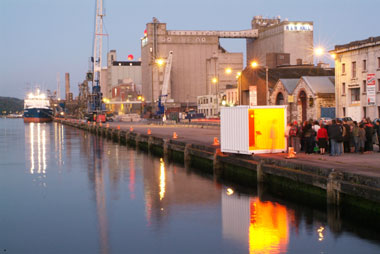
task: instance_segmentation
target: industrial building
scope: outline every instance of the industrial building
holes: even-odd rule
[[[197,31],[167,30],[167,25],[154,18],[152,22],[147,24],[144,36],[141,40],[141,69],[144,74],[142,78],[142,92],[147,102],[156,102],[162,95],[168,101],[188,106],[196,106],[198,96],[209,95],[215,95],[219,105],[221,94],[225,94],[226,86],[231,85],[237,85],[237,75],[243,70],[243,53],[228,53],[219,43],[219,38],[238,38],[247,40],[247,63],[254,59],[259,62],[260,66],[270,65],[272,67],[294,64],[313,64],[313,22],[299,22],[281,21],[280,18],[268,19],[257,16],[252,19],[252,29],[237,31]],[[167,94],[162,94],[164,83],[164,78],[167,67],[165,63],[168,58],[170,52],[173,52],[170,64],[170,76]]]
[[[278,17],[271,19],[264,18],[261,16],[255,16],[251,23],[252,29],[258,31],[258,38],[247,38],[247,64],[248,66],[253,59],[263,66],[275,67],[280,65],[289,64],[293,65],[302,63],[305,64],[313,64],[313,22],[307,21],[294,21],[282,20]]]
[[[329,52],[335,56],[335,67],[336,69],[335,76],[336,112],[338,117],[348,116],[357,121],[361,121],[363,117],[380,118],[380,36],[377,37],[371,37],[367,39],[348,43],[343,45],[336,45],[334,50]]]
[[[100,83],[103,95],[106,98],[111,99],[116,92],[111,90],[120,86],[127,85],[132,88],[134,93],[141,94],[142,79],[141,66],[141,61],[117,61],[116,50],[110,50],[107,55],[107,68],[102,69]]]
[[[222,92],[228,84],[236,84],[236,73],[241,72],[243,65],[243,53],[230,53],[223,49],[219,44],[219,38],[254,38],[258,36],[256,30],[234,31],[189,31],[167,30],[166,23],[160,23],[157,19],[153,19],[153,22],[147,24],[144,36],[141,40],[142,68],[143,75],[142,82],[142,92],[147,101],[157,101],[161,94],[164,77],[165,68],[165,64],[161,64],[161,59],[165,62],[169,55],[170,50],[173,52],[173,58],[171,66],[171,73],[167,99],[185,105],[196,106],[197,96],[211,94],[216,94]],[[226,69],[231,70],[226,73]]]

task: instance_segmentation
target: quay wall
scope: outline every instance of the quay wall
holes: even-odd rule
[[[192,167],[213,175],[215,179],[231,182],[240,186],[257,186],[259,195],[265,190],[293,201],[300,202],[323,208],[327,207],[329,211],[333,211],[331,216],[335,217],[343,215],[350,215],[361,216],[365,214],[367,218],[375,219],[380,226],[380,178],[340,171],[329,167],[308,165],[292,160],[280,160],[257,155],[253,156],[221,153],[218,146],[209,146],[191,143],[181,140],[156,136],[108,126],[104,124],[84,123],[77,120],[69,120],[57,119],[56,122],[84,130],[103,137],[110,139],[123,145],[128,145],[175,162],[183,163],[187,167]]]

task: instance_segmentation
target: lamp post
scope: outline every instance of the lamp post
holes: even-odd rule
[[[268,66],[259,66],[258,62],[254,61],[251,63],[251,67],[253,68],[257,68],[260,67],[265,68],[266,74],[266,104],[268,105],[270,104],[269,97],[269,93],[268,76],[268,68],[269,70]]]
[[[218,115],[219,108],[218,91],[218,83],[219,81],[217,77],[213,77],[212,79],[212,83],[215,84],[216,97],[215,101],[216,99],[216,115]]]
[[[238,103],[236,104],[241,105],[241,72],[237,72],[236,74],[236,78],[238,82],[237,92],[238,94],[238,99],[237,97]],[[225,68],[225,73],[228,75],[232,73],[232,69],[229,67],[227,68]]]

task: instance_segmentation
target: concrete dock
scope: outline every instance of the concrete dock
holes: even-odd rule
[[[182,162],[189,166],[201,169],[214,175],[214,177],[232,181],[242,185],[259,185],[263,184],[272,191],[285,196],[290,196],[297,200],[302,200],[316,204],[339,207],[351,212],[358,211],[371,214],[380,220],[380,154],[376,145],[376,152],[369,154],[345,154],[339,157],[333,157],[326,155],[314,155],[298,154],[296,159],[286,159],[286,154],[241,155],[221,153],[218,145],[213,145],[215,137],[219,139],[220,130],[217,126],[209,125],[183,124],[167,124],[163,125],[142,123],[113,122],[105,124],[86,123],[76,120],[60,120],[55,121],[68,125],[86,130],[98,135],[106,137],[122,144],[129,144],[141,149],[175,161]],[[177,138],[172,138],[175,131]]]

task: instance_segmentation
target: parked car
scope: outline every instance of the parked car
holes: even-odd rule
[[[327,117],[323,117],[319,119],[319,122],[322,121],[322,124],[326,125],[331,123],[332,119],[333,118]]]
[[[336,119],[343,121],[341,122],[345,121],[349,124],[353,124],[353,121],[351,117],[341,117],[343,118],[338,118]]]

